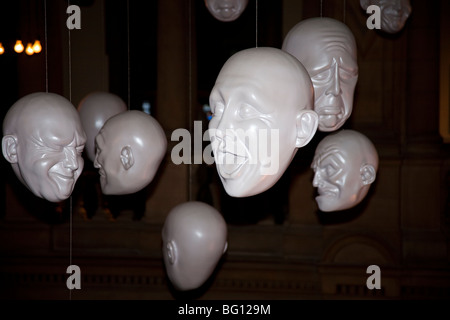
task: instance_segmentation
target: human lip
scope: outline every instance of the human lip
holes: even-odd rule
[[[229,152],[228,151],[218,150],[217,157],[219,161],[218,165],[219,171],[222,177],[227,178],[233,178],[237,176],[244,165],[248,161],[248,157]]]
[[[323,107],[318,110],[318,113],[322,115],[337,115],[341,114],[341,110],[340,106],[336,105],[334,106],[327,106]]]
[[[334,198],[337,197],[337,191],[330,188],[318,188],[318,197],[330,197]]]
[[[52,176],[64,181],[72,181],[74,178],[74,174],[72,173],[67,175],[55,172],[52,172],[50,173]]]

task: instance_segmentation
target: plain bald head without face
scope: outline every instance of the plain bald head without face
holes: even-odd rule
[[[313,100],[313,88],[307,71],[295,57],[279,49],[260,47],[240,51],[229,58],[220,71],[210,95],[210,104],[213,116],[209,124],[213,152],[218,172],[227,193],[235,197],[246,197],[260,193],[272,187],[280,178],[290,163],[298,148],[302,147],[308,143],[317,130],[317,114],[312,110]]]
[[[39,92],[28,95],[18,100],[9,110],[3,122],[3,130],[2,149],[5,159],[10,162],[17,177],[34,195],[52,202],[57,202],[67,199],[71,194],[77,180],[83,169],[84,163],[82,154],[86,140],[86,136],[82,127],[80,119],[75,107],[65,98],[56,94]]]
[[[177,290],[190,290],[198,288],[210,277],[221,257],[227,248],[227,228],[226,223],[222,216],[214,207],[202,202],[193,201],[183,203],[178,205],[171,210],[167,216],[162,231],[162,249],[165,266],[168,276],[171,282]]]
[[[375,180],[378,167],[378,156],[376,148],[373,144],[365,135],[353,130],[342,130],[325,137],[319,144],[316,149],[314,159],[311,166],[315,173],[313,182],[313,186],[318,188],[318,195],[316,201],[321,211],[337,211],[347,209],[353,207],[362,201],[366,195],[371,185]]]
[[[334,131],[340,128],[351,115],[353,104],[354,90],[358,79],[357,46],[353,35],[349,28],[341,22],[330,18],[312,18],[301,21],[290,30],[283,41],[282,49],[296,57],[308,71],[314,87],[315,97],[314,110],[319,114],[319,131]]]
[[[163,129],[156,119],[142,111],[132,110],[117,114],[108,119],[96,137],[96,157],[94,163],[94,167],[99,169],[101,189],[104,194],[113,195],[131,194],[142,189],[152,181],[165,155],[167,147],[167,140]]]
[[[93,162],[95,159],[95,138],[106,121],[112,116],[127,110],[127,107],[125,103],[119,96],[106,92],[93,92],[84,97],[77,107],[83,127],[87,137],[85,151],[88,158]]]

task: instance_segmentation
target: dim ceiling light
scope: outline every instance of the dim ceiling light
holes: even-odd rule
[[[23,52],[24,48],[24,47],[21,40],[17,40],[15,45],[14,48],[15,52],[19,53]]]
[[[32,48],[35,54],[36,53],[40,53],[42,49],[42,48],[41,44],[39,40],[36,40],[33,45]]]
[[[28,43],[26,48],[25,51],[27,55],[33,55],[34,53],[32,46],[32,44],[30,43]]]
[[[0,43],[0,55],[2,55],[5,51],[5,50],[1,42]]]

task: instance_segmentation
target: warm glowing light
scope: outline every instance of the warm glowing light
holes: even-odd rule
[[[42,49],[42,48],[41,44],[39,40],[36,40],[33,45],[32,48],[35,54],[36,53],[40,53]]]
[[[32,46],[32,44],[30,43],[28,43],[26,48],[25,51],[27,55],[33,55],[34,53]]]
[[[5,51],[5,50],[1,42],[0,43],[0,55],[2,55]]]
[[[19,53],[23,52],[24,48],[24,47],[21,40],[17,40],[15,45],[14,48],[15,52]]]

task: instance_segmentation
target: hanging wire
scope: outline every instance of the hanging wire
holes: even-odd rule
[[[69,239],[70,237],[69,246],[69,266],[73,265],[72,264],[72,242],[73,236],[72,231],[73,227],[73,223],[72,198],[72,194],[69,198],[69,220],[70,218],[69,227]],[[69,101],[72,102],[72,78],[71,51],[71,37],[70,28],[68,28],[68,62],[69,84]],[[72,300],[72,290],[69,290],[69,299]],[[68,7],[70,6],[70,0],[67,1]]]
[[[130,110],[131,102],[131,88],[130,81],[131,83],[130,58],[130,13],[129,0],[127,0],[127,82],[128,102],[128,110]]]
[[[47,94],[49,90],[48,85],[48,63],[47,44],[48,40],[47,31],[47,4],[46,0],[44,0],[44,38],[45,62],[45,84]]]
[[[258,0],[254,0],[256,1],[255,10],[255,46],[257,49],[258,45]]]
[[[320,0],[320,17],[324,16],[323,15],[323,0]]]
[[[344,7],[343,14],[343,21],[345,24],[346,16],[346,0],[344,0],[344,4],[343,9]]]
[[[189,0],[188,5],[188,25],[189,23],[188,30],[188,57],[189,61],[188,66],[188,73],[189,81],[188,79],[189,85],[188,83],[189,89],[188,87],[189,103],[188,113],[190,132],[192,132],[192,74],[192,19],[192,4],[191,0]],[[192,185],[193,181],[192,176],[192,164],[188,165],[189,176],[188,181],[189,181],[188,186],[188,195],[189,201],[193,201],[192,189]]]

